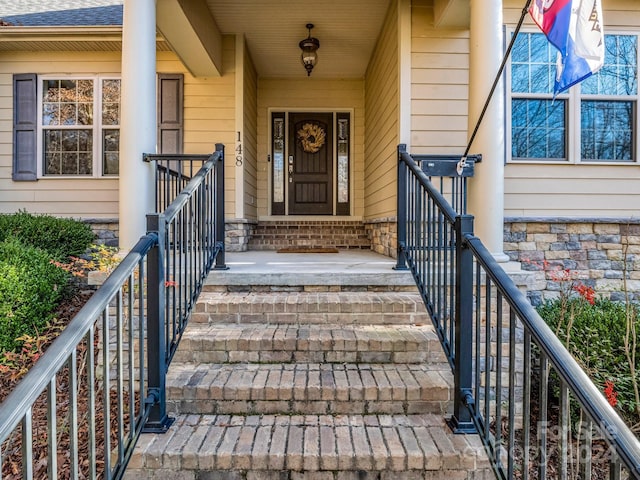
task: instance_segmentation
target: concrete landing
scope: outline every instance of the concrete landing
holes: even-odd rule
[[[308,285],[391,286],[416,287],[409,271],[392,270],[396,263],[394,259],[366,250],[342,250],[338,253],[279,253],[272,251],[227,252],[226,263],[230,270],[223,271],[213,271],[205,282],[205,286],[240,285],[264,285],[291,286]]]

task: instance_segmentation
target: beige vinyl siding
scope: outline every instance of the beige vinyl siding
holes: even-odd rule
[[[411,153],[424,154],[463,154],[467,139],[468,88],[469,36],[468,30],[437,29],[433,27],[433,7],[425,6],[423,2],[414,2],[412,9],[412,52],[411,56],[412,70],[411,74],[412,84]]]
[[[640,216],[640,163],[624,165],[508,163],[505,167],[505,217],[616,217],[623,218]],[[605,34],[609,31],[640,33],[640,3],[636,0],[609,0],[603,3],[605,9],[603,13]],[[520,0],[504,0],[504,20],[512,29],[519,18],[522,7]],[[527,15],[524,28],[536,29]]]
[[[352,127],[351,173],[352,177],[352,215],[361,218],[363,214],[364,172],[364,127],[365,123],[364,106],[364,82],[360,80],[329,80],[307,77],[301,64],[300,69],[300,79],[258,79],[258,213],[260,217],[269,216],[270,194],[268,188],[271,165],[266,160],[271,148],[270,131],[270,111],[301,111],[313,112],[320,111],[350,111]]]
[[[3,52],[0,56],[0,213],[11,213],[23,208],[30,212],[82,218],[116,218],[118,214],[118,178],[86,178],[68,179],[42,178],[35,182],[15,182],[11,180],[12,158],[12,120],[13,116],[12,77],[13,73],[36,73],[40,75],[80,75],[85,74],[120,75],[121,57],[120,52]],[[190,75],[175,54],[168,52],[157,52],[157,71],[165,73],[181,73],[185,74],[184,153],[208,153],[213,151],[217,142],[225,143],[228,151],[233,152],[235,111],[234,106],[234,37],[224,37],[225,73],[222,77],[207,79],[195,78]],[[232,162],[226,162],[225,171],[227,190],[233,186],[234,167]],[[225,197],[227,212],[234,208],[233,195],[229,193]]]
[[[42,178],[34,182],[12,182],[12,154],[13,96],[12,75],[16,73],[26,73],[72,75],[119,74],[121,66],[120,52],[2,52],[0,56],[0,213],[12,213],[22,209],[32,213],[47,214],[80,218],[112,218],[118,216],[118,180],[113,178],[93,178],[71,179]]]
[[[225,209],[227,218],[234,216],[235,206],[234,188],[235,184],[235,162],[233,162],[235,142],[235,38],[231,36],[223,36],[223,57],[224,71],[221,77],[197,78],[192,76],[173,52],[157,52],[157,71],[165,73],[184,73],[184,152],[195,154],[210,153],[214,151],[216,143],[225,143]]]
[[[396,152],[399,136],[399,63],[398,20],[397,1],[392,1],[366,73],[365,86],[366,131],[365,158],[365,219],[370,220],[395,216],[396,210]]]
[[[505,184],[505,216],[510,217],[620,217],[624,218],[640,216],[640,166],[596,165],[542,165],[528,164],[518,165],[508,164],[505,169],[506,173]]]
[[[244,216],[246,219],[257,220],[257,73],[253,62],[247,49],[245,47],[244,52],[244,84],[243,107],[243,123],[244,127],[243,131],[244,139],[243,143],[244,155]]]
[[[606,0],[602,2],[604,10],[603,13],[605,29],[605,35],[607,27],[632,27],[636,30],[640,24],[640,6],[637,0]],[[510,25],[515,26],[520,16],[522,9],[524,3],[520,0],[503,0],[504,22]],[[529,16],[527,16],[524,26],[532,26],[534,25]]]

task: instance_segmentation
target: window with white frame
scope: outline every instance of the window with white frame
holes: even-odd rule
[[[117,175],[119,162],[120,86],[120,79],[99,77],[87,78],[79,78],[41,77],[39,96],[39,142],[42,162],[40,171],[42,176],[48,177],[63,176],[76,176],[93,177]]]
[[[638,122],[638,35],[622,34],[610,34],[605,36],[605,64],[599,72],[554,99],[552,93],[555,76],[557,50],[550,44],[542,33],[520,32],[517,38],[512,52],[510,76],[510,146],[511,160],[515,162],[532,161],[583,163],[626,163],[637,162]]]

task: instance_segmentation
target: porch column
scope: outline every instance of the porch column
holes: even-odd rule
[[[470,151],[473,154],[477,153],[482,154],[482,163],[476,166],[475,175],[469,182],[469,210],[475,217],[475,232],[498,261],[509,261],[503,250],[504,192],[504,154],[505,142],[503,86],[502,82],[496,90]],[[474,129],[501,63],[503,51],[503,23],[502,0],[471,0],[470,4],[471,8],[469,54],[469,108],[468,123],[469,139]]]
[[[119,162],[119,234],[120,248],[126,250],[132,248],[140,237],[146,233],[146,214],[154,211],[154,179],[152,166],[142,161],[142,153],[156,153],[156,9],[155,0],[125,0],[123,15],[123,38],[121,76],[121,110]]]

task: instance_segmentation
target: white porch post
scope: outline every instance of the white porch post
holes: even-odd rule
[[[479,153],[483,155],[482,162],[476,166],[474,178],[469,181],[469,212],[475,216],[474,231],[483,242],[498,261],[509,261],[503,250],[504,192],[504,147],[505,143],[504,114],[504,103],[501,83],[496,90],[470,151],[471,154]],[[503,52],[503,23],[502,0],[471,0],[469,80],[469,107],[468,124],[469,138],[474,129],[501,63]]]
[[[156,153],[156,9],[155,0],[124,0],[123,27],[120,141],[119,182],[119,234],[120,248],[127,250],[133,247],[139,238],[146,233],[146,214],[154,211],[154,182],[152,166],[142,161],[142,153]]]

